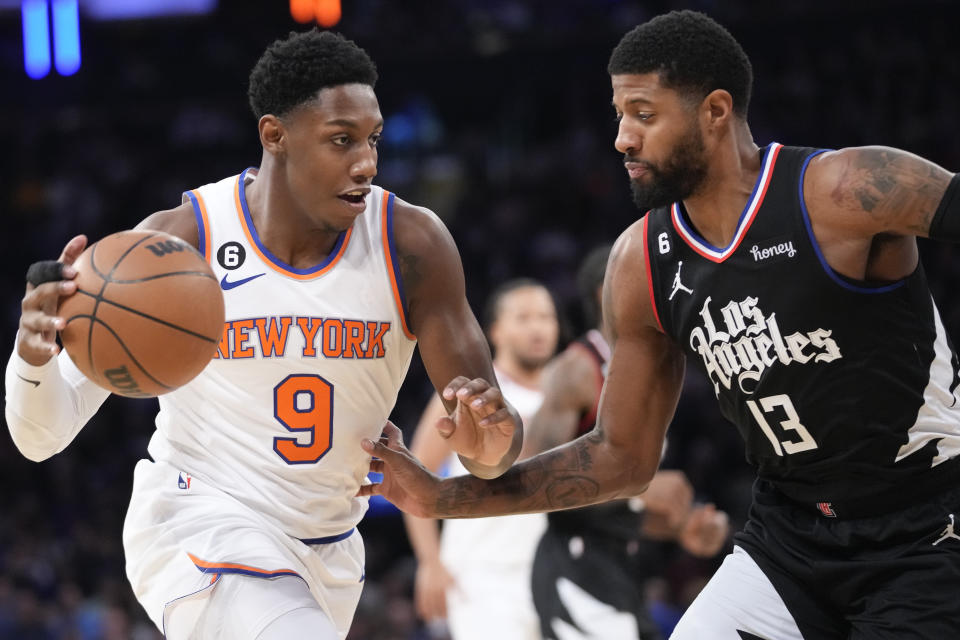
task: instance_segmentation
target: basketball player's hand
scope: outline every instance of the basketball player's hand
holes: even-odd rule
[[[448,590],[455,588],[455,580],[438,557],[418,564],[415,578],[414,591],[415,609],[420,618],[425,621],[447,618],[446,598]]]
[[[685,550],[693,555],[701,557],[710,557],[719,552],[725,543],[729,534],[729,519],[725,512],[717,510],[713,504],[695,506],[691,511],[678,537],[678,542]]]
[[[28,363],[35,366],[43,365],[60,351],[56,341],[56,333],[65,326],[65,320],[57,316],[57,311],[61,298],[73,294],[76,290],[76,284],[73,280],[78,272],[71,266],[85,249],[87,242],[86,236],[80,234],[68,242],[57,261],[63,265],[58,279],[50,280],[37,285],[27,282],[25,295],[23,299],[17,346],[18,354]]]
[[[399,509],[419,517],[435,517],[435,505],[440,478],[429,472],[409,451],[404,445],[401,430],[388,420],[383,430],[382,435],[377,442],[367,439],[361,440],[361,446],[366,452],[374,457],[370,464],[370,472],[384,474],[381,482],[361,486],[357,494],[359,497],[381,495]]]
[[[656,472],[646,491],[640,496],[643,500],[647,511],[647,519],[652,520],[648,525],[653,526],[655,520],[659,523],[665,532],[678,532],[688,517],[694,497],[693,487],[683,472],[678,470],[661,470]],[[665,537],[674,537],[672,534]]]
[[[437,430],[453,451],[462,457],[485,467],[497,467],[514,444],[515,433],[518,427],[516,418],[504,400],[499,389],[482,378],[470,379],[460,376],[451,381],[443,391],[443,397],[447,400],[456,400],[457,404],[453,414],[438,420]]]

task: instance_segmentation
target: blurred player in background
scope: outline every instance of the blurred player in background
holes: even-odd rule
[[[645,539],[674,540],[693,556],[714,556],[725,543],[729,530],[727,515],[712,505],[692,505],[693,489],[684,473],[678,470],[659,470],[642,497],[609,502],[600,505],[547,513],[548,526],[538,545],[534,561],[532,579],[534,602],[544,638],[559,640],[578,638],[616,638],[620,640],[654,640],[661,635],[648,610],[644,599],[645,581],[651,574]],[[538,411],[525,422],[525,440],[520,459],[566,443],[593,429],[610,355],[610,347],[603,333],[601,298],[604,274],[611,247],[607,245],[596,248],[586,256],[576,276],[586,318],[592,327],[549,363],[543,374],[543,401]],[[450,521],[446,525],[469,521]]]
[[[531,569],[535,549],[547,522],[543,514],[529,514],[490,519],[446,521],[441,532],[438,521],[404,514],[410,540],[418,562],[415,584],[415,602],[418,614],[427,621],[446,618],[452,640],[539,640],[540,630],[531,595]],[[548,290],[534,279],[515,279],[502,284],[489,296],[484,316],[485,328],[494,352],[493,367],[502,393],[525,421],[536,412],[542,400],[540,388],[543,368],[556,351],[559,334],[559,324],[555,304]],[[423,412],[411,448],[430,471],[459,475],[467,472],[434,426],[446,413],[439,396],[434,395]]]
[[[366,476],[369,458],[360,448],[360,439],[377,435],[391,410],[416,344],[446,409],[455,411],[438,429],[470,470],[490,478],[504,471],[518,454],[522,434],[515,413],[505,405],[495,385],[488,346],[465,298],[462,268],[454,243],[437,216],[373,185],[383,122],[374,89],[377,73],[367,53],[339,35],[314,30],[277,41],[266,50],[250,74],[249,96],[264,151],[260,167],[186,193],[180,206],[148,216],[137,228],[171,233],[202,252],[222,282],[227,322],[218,355],[196,380],[162,397],[148,459],[138,463],[124,533],[128,577],[141,604],[167,638],[277,639],[346,637],[364,580],[364,546],[355,526],[367,509],[367,500],[354,497]],[[56,315],[58,299],[76,292],[74,261],[87,243],[81,235],[68,243],[61,256],[62,280],[27,287],[16,346],[6,372],[6,418],[13,440],[26,457],[43,461],[66,447],[109,395],[82,376],[54,339],[65,320]]]
[[[916,155],[884,146],[835,150],[755,144],[747,119],[753,71],[745,52],[727,30],[702,13],[683,11],[658,16],[624,35],[608,64],[619,128],[614,147],[621,153],[639,211],[648,212],[615,243],[605,279],[603,305],[612,353],[596,428],[573,442],[519,464],[496,480],[432,477],[412,462],[397,429],[388,426],[384,440],[362,445],[383,460],[384,481],[363,491],[385,494],[401,508],[430,517],[486,516],[574,507],[642,493],[655,475],[666,432],[679,398],[687,355],[702,368],[712,383],[723,414],[737,426],[758,474],[748,523],[736,536],[734,550],[685,614],[672,635],[678,640],[745,639],[960,638],[960,540],[952,533],[960,504],[960,362],[947,336],[920,263],[916,237],[960,242],[960,177]]]

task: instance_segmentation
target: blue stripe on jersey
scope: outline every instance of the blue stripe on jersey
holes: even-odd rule
[[[326,544],[334,543],[347,538],[355,532],[355,528],[351,528],[351,529],[341,534],[317,538],[301,539],[299,540],[307,545]]]
[[[197,223],[198,233],[198,248],[201,253],[205,253],[206,239],[206,235],[207,231],[204,224],[202,212],[198,201],[192,192],[188,191],[185,193],[191,202]],[[209,259],[210,257],[205,255],[204,257]]]
[[[805,173],[810,162],[814,157],[830,150],[826,149],[821,149],[810,154],[805,160],[801,168],[798,183],[799,197],[804,223],[812,246],[822,267],[827,274],[835,283],[848,290],[859,293],[885,293],[896,289],[905,283],[906,278],[894,283],[875,287],[863,286],[858,286],[836,272],[827,262],[814,235],[803,192]]]
[[[680,223],[687,232],[700,243],[711,250],[721,254],[728,250],[738,239],[738,232],[751,209],[758,190],[762,187],[765,182],[764,177],[764,172],[770,159],[770,154],[776,145],[773,142],[764,149],[764,155],[761,165],[761,169],[751,193],[738,219],[734,234],[727,246],[722,248],[715,247],[700,235],[692,226],[688,224],[685,213],[677,216]],[[678,210],[686,211],[682,207],[682,203],[678,203]],[[772,177],[768,173],[767,178]]]
[[[395,195],[391,192],[388,197],[386,217],[387,215],[387,239],[394,276],[401,303],[403,306],[402,310],[405,319],[409,317],[408,311],[406,307],[406,298],[403,285],[399,263],[397,258],[393,225],[393,217],[394,211]]]
[[[254,241],[263,255],[267,257],[278,267],[283,270],[299,275],[309,275],[320,271],[339,255],[340,248],[347,234],[346,230],[340,233],[334,246],[327,258],[316,266],[305,269],[298,269],[287,264],[274,255],[261,241],[250,214],[245,192],[245,178],[251,168],[246,168],[239,178],[239,191],[242,210],[247,226]]]
[[[229,567],[225,568],[217,567],[201,567],[197,567],[203,574],[224,575],[229,574],[244,575],[267,579],[288,576],[302,578],[298,573],[290,570],[281,570],[273,572],[261,571]]]

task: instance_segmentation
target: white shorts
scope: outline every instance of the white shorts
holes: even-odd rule
[[[732,553],[725,558],[721,566],[684,614],[669,640],[726,640],[755,637],[760,639],[783,640],[804,640],[797,625],[782,599],[761,569],[744,549],[736,545]]]
[[[457,585],[447,590],[447,620],[452,640],[537,640],[541,638],[539,620],[532,601],[530,567],[507,568],[493,567],[483,569],[451,568]]]
[[[169,640],[187,640],[203,611],[219,575],[241,574],[265,578],[297,576],[307,584],[314,598],[333,622],[341,638],[347,635],[361,592],[364,578],[364,550],[361,535],[354,530],[340,540],[309,545],[286,534],[272,523],[230,496],[194,477],[190,477],[166,463],[142,460],[136,465],[132,496],[123,531],[127,575],[136,596],[152,620]]]

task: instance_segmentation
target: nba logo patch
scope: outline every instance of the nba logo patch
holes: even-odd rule
[[[188,490],[190,487],[191,477],[188,473],[184,478],[184,474],[180,471],[178,481],[178,488],[182,490]]]

